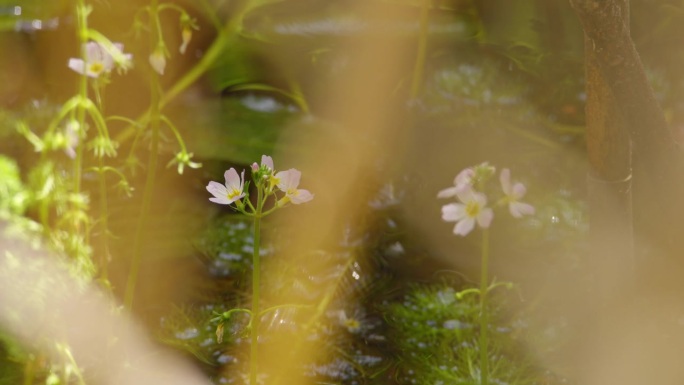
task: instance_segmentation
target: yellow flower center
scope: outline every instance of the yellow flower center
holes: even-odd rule
[[[270,184],[270,188],[272,189],[280,183],[280,178],[276,178],[275,175],[271,175],[267,178],[269,178]]]
[[[237,196],[238,196],[243,192],[236,190],[231,190],[233,191],[228,192],[227,197],[232,200],[234,198]]]
[[[98,75],[104,70],[104,66],[103,63],[99,62],[94,62],[96,63],[91,63],[89,64],[89,68],[90,72],[91,72]]]
[[[349,331],[354,332],[358,331],[360,328],[360,323],[357,319],[351,318],[344,321],[345,326]]]
[[[471,201],[467,203],[465,210],[467,215],[472,218],[477,217],[477,216],[481,210],[481,208],[479,204],[475,201]]]

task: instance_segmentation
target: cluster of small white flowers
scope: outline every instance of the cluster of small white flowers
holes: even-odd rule
[[[457,235],[465,236],[473,230],[476,222],[482,228],[489,228],[494,216],[493,208],[487,207],[487,196],[482,192],[476,191],[476,187],[491,175],[495,173],[495,168],[486,163],[477,166],[464,169],[454,178],[454,186],[438,191],[437,198],[457,198],[460,202],[447,204],[442,207],[442,219],[447,222],[456,222],[453,232]],[[507,205],[512,216],[516,218],[520,218],[525,215],[533,215],[535,211],[534,207],[519,200],[526,194],[526,187],[521,183],[511,184],[509,169],[503,169],[499,177],[504,196],[498,203]]]
[[[255,175],[262,171],[261,177],[268,183],[266,190],[267,195],[273,194],[275,186],[285,195],[276,202],[277,206],[281,207],[290,202],[294,204],[300,204],[305,203],[313,199],[314,195],[307,190],[298,188],[301,177],[301,172],[293,168],[285,171],[275,172],[272,158],[263,154],[260,165],[256,163],[252,164],[251,169]],[[224,173],[225,185],[212,181],[205,187],[214,197],[208,200],[220,204],[231,204],[240,200],[246,196],[244,176],[244,169],[239,176],[235,168],[231,168]]]

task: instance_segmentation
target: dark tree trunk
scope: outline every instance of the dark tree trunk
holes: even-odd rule
[[[634,263],[632,211],[632,169],[631,144],[628,126],[626,125],[607,80],[601,71],[599,57],[590,37],[585,35],[586,129],[587,150],[590,169],[588,177],[590,221],[591,260],[594,270],[602,277],[596,289],[604,301],[618,296],[622,287],[630,282]],[[620,20],[628,31],[629,17],[629,8],[626,0],[619,0],[622,6]]]
[[[663,164],[672,166],[676,151],[676,144],[668,128],[662,111],[647,80],[646,75],[630,35],[627,22],[628,18],[627,2],[623,0],[570,0],[583,26],[588,45],[587,50],[594,53],[596,67],[605,79],[624,118],[637,155],[643,160],[651,164],[650,169]],[[663,177],[664,173],[654,170],[654,177]]]
[[[633,156],[631,164],[633,169],[632,185],[634,190],[633,209],[635,221],[634,226],[639,248],[662,251],[648,254],[648,261],[637,261],[637,268],[654,265],[656,257],[678,252],[682,237],[676,225],[681,219],[681,211],[677,202],[683,194],[679,149],[667,125],[662,111],[649,84],[639,56],[629,33],[628,20],[629,16],[627,0],[570,0],[583,26],[586,40],[588,105],[587,110],[587,137],[590,161],[595,178],[609,182],[618,182],[630,176],[630,142]],[[628,201],[620,190],[629,186],[608,187],[614,191],[616,205],[626,205]]]
[[[681,249],[683,236],[678,224],[683,219],[680,201],[683,197],[681,166],[679,150],[649,83],[629,31],[629,0],[571,0],[585,32],[587,149],[590,166],[589,184],[591,256],[596,269],[598,297],[588,299],[587,333],[591,336],[580,353],[582,369],[581,382],[588,384],[605,384],[607,380],[630,384],[644,382],[638,378],[649,370],[640,362],[611,366],[612,358],[622,353],[614,350],[613,346],[624,346],[624,341],[639,341],[632,349],[644,348],[643,356],[660,355],[660,351],[644,344],[650,339],[637,327],[621,329],[625,324],[642,326],[646,320],[638,309],[638,303],[648,303],[668,291],[676,293],[681,289]]]

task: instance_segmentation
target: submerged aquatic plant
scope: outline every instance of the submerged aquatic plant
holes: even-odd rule
[[[484,378],[482,370],[476,363],[482,348],[478,341],[479,325],[481,315],[480,304],[474,296],[464,295],[464,291],[458,291],[452,283],[410,286],[403,298],[385,306],[385,316],[391,331],[389,340],[398,354],[396,377],[399,383],[420,385],[449,384],[481,385]],[[524,320],[518,318],[503,320],[499,312],[505,296],[495,301],[490,301],[488,310],[494,320],[489,326],[491,333],[491,344],[487,347],[491,362],[487,378],[490,383],[516,385],[537,384],[536,373],[531,364],[531,358],[520,351],[519,338],[526,333]]]

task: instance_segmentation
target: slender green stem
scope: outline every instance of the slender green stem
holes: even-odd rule
[[[150,71],[151,75],[151,106],[149,123],[151,131],[151,145],[148,164],[148,172],[146,178],[143,195],[143,200],[138,223],[135,234],[132,260],[128,278],[124,300],[125,309],[132,310],[135,292],[142,255],[142,246],[143,234],[146,228],[154,187],[159,154],[159,135],[161,102],[160,87],[158,74],[154,71]],[[157,12],[158,0],[152,0],[150,8],[150,13],[155,16]],[[156,43],[161,36],[151,36],[150,47],[156,47]],[[152,24],[158,23],[159,19],[155,17],[150,18]],[[158,30],[157,26],[153,25],[151,30]]]
[[[421,88],[423,80],[424,71],[426,56],[428,35],[429,13],[431,0],[423,0],[420,16],[420,25],[418,46],[411,87],[411,99],[417,98]]]
[[[108,201],[106,185],[106,174],[103,170],[99,175],[100,213],[100,239],[102,248],[101,253],[102,257],[100,262],[101,278],[105,283],[108,279],[108,266],[110,259],[109,237],[108,218],[109,215],[108,210]],[[99,162],[100,168],[104,170],[104,156],[99,157]]]
[[[478,6],[475,0],[470,0],[470,4],[469,8],[467,12],[470,16],[470,20],[474,20],[477,27],[477,35],[475,36],[476,40],[479,44],[485,44],[487,39],[487,34],[486,27],[483,21],[483,19],[479,11]]]
[[[40,222],[43,227],[43,233],[46,239],[49,239],[50,233],[51,233],[49,217],[49,205],[48,196],[44,196],[39,202],[39,214]]]
[[[220,316],[213,319],[217,321],[222,320],[228,320],[234,313],[243,312],[249,314],[251,318],[251,310],[247,309],[239,308],[235,308],[237,309],[232,309],[218,315]]]
[[[201,7],[205,9],[205,14],[213,25],[216,30],[220,32],[222,27],[222,23],[219,17],[217,16],[218,6],[215,7],[206,0],[199,0]]]
[[[474,288],[470,288],[461,291],[456,294],[457,299],[461,299],[467,295],[472,294],[479,294],[481,291],[478,289]]]
[[[481,385],[488,385],[489,369],[488,339],[489,317],[487,306],[488,282],[488,270],[489,248],[489,236],[488,229],[483,229],[482,238],[481,272],[480,285],[480,333],[479,340],[480,362],[480,371]]]
[[[77,364],[77,363],[71,352],[67,346],[62,346],[62,350],[63,352],[67,357],[71,365],[71,369],[72,373],[76,375],[78,385],[86,385],[86,383],[81,370]]]
[[[159,13],[160,13],[165,10],[174,10],[181,14],[186,14],[185,10],[181,7],[175,4],[169,3],[162,3],[158,8]]]
[[[160,116],[161,121],[164,122],[174,135],[178,143],[181,148],[182,152],[187,152],[186,146],[184,142],[180,133],[176,127],[166,116],[162,115],[163,116]]]
[[[220,57],[232,36],[238,33],[242,25],[243,18],[248,9],[249,0],[243,0],[236,4],[231,18],[209,48],[204,54],[197,65],[196,65],[181,78],[164,96],[161,102],[164,106],[192,84],[211,67],[214,62]]]
[[[101,82],[101,80],[96,78],[93,82],[92,85],[93,93],[94,91],[97,106],[101,112],[103,115],[104,113],[104,96],[102,91],[104,88],[104,86]]]
[[[134,241],[133,256],[127,283],[124,304],[127,309],[132,309],[135,290],[140,264],[142,257],[142,239],[147,223],[154,187],[156,176],[156,170],[158,162],[159,134],[159,120],[153,118],[150,123],[151,133],[152,131],[151,146],[148,164],[148,172],[146,178],[143,195],[143,200]]]
[[[104,283],[108,283],[108,266],[110,259],[109,234],[108,221],[109,214],[108,211],[108,200],[106,184],[106,176],[104,158],[104,153],[98,160],[100,170],[98,179],[99,183],[99,194],[100,216],[99,221],[101,249],[100,270],[100,278]],[[98,114],[104,114],[104,100],[101,94],[102,87],[97,80],[93,85],[93,89],[99,108]],[[106,121],[103,118],[97,125],[105,127],[98,127],[99,130],[104,130],[105,134],[108,138],[108,133],[106,127]]]
[[[225,50],[230,41],[230,38],[238,33],[242,25],[242,20],[249,8],[250,0],[242,0],[235,5],[231,18],[219,32],[219,34],[197,64],[193,68],[187,72],[169,89],[164,94],[160,102],[162,108],[171,101],[196,81],[208,70],[209,70]],[[116,138],[118,142],[122,142],[128,139],[131,135],[135,134],[134,126],[130,126],[121,132]],[[148,110],[136,120],[143,121],[150,117],[151,111]]]
[[[73,192],[77,194],[81,192],[81,180],[83,157],[83,152],[85,137],[85,120],[86,114],[85,107],[79,102],[76,115],[79,126],[79,144],[76,150],[76,156],[74,161]],[[77,12],[78,36],[81,52],[81,58],[85,66],[88,62],[87,51],[86,47],[88,34],[87,19],[87,12],[85,0],[78,0],[76,8]],[[88,98],[87,87],[87,78],[86,71],[83,71],[79,80],[79,95],[82,101]]]
[[[31,385],[34,383],[36,360],[35,356],[33,354],[29,354],[26,362],[24,368],[24,378],[23,385]]]
[[[290,84],[290,90],[297,104],[301,110],[303,114],[310,114],[310,108],[304,96],[300,83],[296,81],[292,81],[288,84]]]
[[[258,338],[260,319],[259,303],[260,297],[260,226],[262,215],[264,199],[263,194],[263,189],[260,185],[258,188],[257,205],[256,209],[254,213],[253,258],[252,287],[252,315],[250,335],[251,339],[250,350],[250,385],[256,385],[257,381],[258,357]]]

